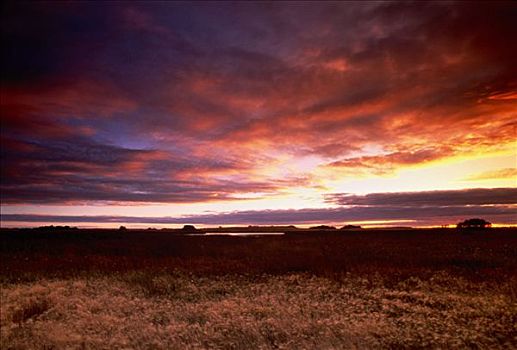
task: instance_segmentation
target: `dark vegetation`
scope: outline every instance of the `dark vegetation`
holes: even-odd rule
[[[462,222],[458,223],[456,227],[459,229],[486,229],[491,228],[491,223],[483,219],[477,218],[471,218],[473,219],[468,219]]]
[[[38,316],[49,310],[50,306],[48,300],[43,298],[38,298],[40,299],[30,300],[26,303],[22,305],[13,312],[12,318],[13,322],[17,323],[21,323]]]
[[[426,279],[438,270],[476,280],[504,281],[517,275],[517,229],[492,229],[487,231],[472,232],[467,235],[452,229],[398,230],[324,231],[311,230],[279,236],[236,237],[224,236],[183,236],[165,231],[143,230],[1,230],[0,235],[1,278],[3,282],[29,281],[42,277],[68,277],[89,274],[106,274],[137,271],[155,272],[159,273],[177,271],[198,275],[213,275],[236,274],[241,275],[280,274],[295,272],[303,272],[330,277],[351,273],[358,275],[379,275],[388,283],[413,276]]]
[[[337,228],[333,226],[323,225],[318,225],[320,226],[314,226],[309,228],[312,230],[334,230]]]
[[[185,233],[198,233],[202,234],[205,232],[199,231],[197,230],[195,226],[191,225],[184,225],[182,229]]]
[[[48,226],[42,226],[35,228],[36,230],[45,231],[63,231],[74,230],[78,230],[78,228],[76,227],[72,227],[67,225],[65,226],[57,226],[52,225]]]
[[[349,224],[344,226],[340,229],[343,230],[359,229],[363,228],[362,227],[358,225],[353,225]]]

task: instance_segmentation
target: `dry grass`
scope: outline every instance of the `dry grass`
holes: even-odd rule
[[[441,272],[426,281],[411,277],[390,288],[385,287],[381,278],[367,279],[346,275],[339,281],[300,273],[280,276],[253,276],[197,277],[176,273],[150,276],[144,272],[134,272],[118,276],[60,280],[43,279],[36,282],[2,286],[1,348],[154,348],[158,349],[181,348],[267,349],[278,348],[316,348],[320,349],[343,348],[407,348],[422,347],[445,348],[513,348],[517,346],[516,301],[508,292],[510,283],[496,287],[476,284]],[[20,316],[20,311],[35,300],[46,300],[46,306],[31,316]]]
[[[463,348],[508,349],[517,348],[517,274],[517,237],[513,232],[490,235],[459,236],[446,234],[412,233],[371,234],[336,236],[250,238],[206,237],[193,238],[144,235],[118,235],[107,232],[88,234],[83,235],[9,235],[2,236],[1,257],[0,349],[199,349],[204,348],[227,349],[288,349]]]
[[[48,300],[45,298],[38,298],[36,299],[29,299],[25,301],[21,305],[17,305],[15,309],[11,313],[11,318],[13,323],[21,323],[37,317],[46,312],[50,307]]]

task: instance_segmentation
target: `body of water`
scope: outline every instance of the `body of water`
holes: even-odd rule
[[[259,236],[280,235],[284,235],[284,232],[206,232],[205,235],[208,236],[220,235],[229,236]]]

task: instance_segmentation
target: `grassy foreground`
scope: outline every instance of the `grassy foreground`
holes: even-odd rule
[[[343,233],[274,237],[173,237],[158,233],[141,232],[89,231],[54,233],[1,231],[1,348],[35,349],[88,348],[95,349],[130,348],[147,349],[222,348],[226,349],[275,348],[301,349],[374,348],[515,348],[517,344],[517,235],[515,231],[498,231],[461,235],[451,230],[431,231]]]

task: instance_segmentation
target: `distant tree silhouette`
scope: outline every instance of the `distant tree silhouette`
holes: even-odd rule
[[[57,231],[74,230],[78,230],[78,228],[76,227],[72,227],[67,225],[65,226],[57,226],[52,225],[48,226],[41,226],[34,229],[46,231]]]
[[[477,218],[471,218],[457,224],[456,227],[459,229],[483,229],[490,228],[492,224],[489,222],[483,219]]]
[[[344,226],[340,229],[342,230],[355,229],[361,229],[361,226],[357,225],[353,225],[349,224]]]
[[[196,231],[198,230],[194,227],[196,226],[190,225],[184,225],[182,229],[184,231],[191,232]]]
[[[320,225],[318,226],[309,227],[311,228],[309,229],[319,230],[336,229],[334,226]]]
[[[125,226],[121,226],[120,225],[119,230],[123,231],[127,229],[126,228]]]

